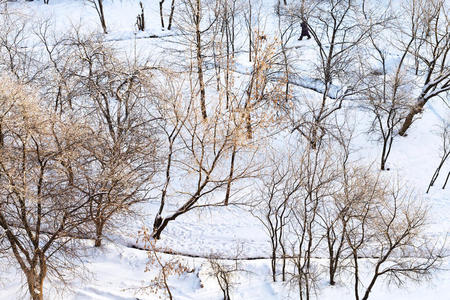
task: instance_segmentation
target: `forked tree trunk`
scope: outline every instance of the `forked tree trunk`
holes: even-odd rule
[[[41,254],[38,259],[39,263],[39,266],[36,265],[27,270],[26,271],[26,276],[28,288],[30,295],[32,300],[43,300],[44,298],[43,290],[43,286],[47,271],[47,268],[45,256]],[[39,273],[37,270],[39,267]]]
[[[38,279],[34,279],[33,276],[27,276],[28,285],[28,289],[32,300],[42,300],[44,299],[43,294],[43,282],[39,282],[39,280]]]
[[[158,216],[159,217],[156,217],[154,222],[153,229],[151,236],[153,239],[158,240],[161,238],[161,234],[168,224],[169,222],[169,220],[165,218],[164,219]]]

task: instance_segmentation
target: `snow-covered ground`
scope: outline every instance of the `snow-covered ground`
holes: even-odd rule
[[[193,270],[179,277],[173,275],[169,280],[174,299],[194,299],[203,300],[222,299],[221,291],[211,272],[207,257],[214,255],[229,259],[224,263],[233,263],[233,258],[239,253],[239,268],[244,271],[235,273],[232,299],[297,299],[298,295],[291,291],[287,284],[271,282],[269,253],[269,243],[263,227],[244,207],[214,207],[200,213],[193,211],[179,217],[166,228],[157,244],[157,249],[168,249],[180,255],[160,254],[163,260],[178,259]],[[85,279],[74,278],[63,294],[57,293],[55,287],[59,287],[59,283],[46,283],[52,299],[96,300],[111,299],[158,299],[156,295],[140,290],[156,276],[156,270],[145,271],[148,260],[146,252],[132,247],[141,247],[142,243],[136,243],[137,232],[144,226],[151,227],[156,209],[156,202],[143,206],[142,218],[126,224],[120,231],[109,234],[109,239],[101,249],[93,249],[90,241],[86,241],[87,252],[84,265],[87,271]],[[442,240],[450,237],[450,186],[445,190],[440,189],[446,176],[441,176],[429,193],[425,194],[430,179],[439,161],[441,140],[435,132],[441,122],[450,120],[448,109],[438,98],[428,103],[420,120],[413,124],[407,137],[396,139],[388,162],[389,176],[397,176],[416,191],[430,207],[431,222],[428,233]],[[135,19],[140,10],[137,1],[127,0],[106,0],[105,11],[109,33],[105,39],[127,52],[134,51],[142,55],[155,57],[164,51],[164,39],[149,36],[170,37],[169,33],[160,29],[158,5],[156,0],[144,1],[147,26],[146,32],[135,34]],[[63,31],[68,27],[82,24],[87,31],[101,31],[95,10],[85,1],[51,0],[48,6],[39,1],[29,2],[8,2],[9,9],[18,9],[34,18],[51,18],[54,32]],[[450,259],[445,257],[441,271],[436,272],[432,280],[419,284],[409,283],[403,288],[386,287],[384,283],[378,282],[370,299],[422,300],[427,299],[450,299]],[[23,279],[19,271],[3,268],[0,259],[0,299],[25,299]],[[378,163],[381,145],[366,134],[367,129],[362,129],[355,138],[359,154],[367,161]],[[346,284],[346,278],[342,278],[335,287],[322,282],[318,299],[328,300],[353,299],[352,285]],[[313,41],[299,42],[295,41],[293,46],[306,58],[316,50]],[[298,78],[299,84],[308,88],[320,89],[311,78]],[[366,126],[365,112],[354,113],[353,122]],[[273,11],[273,1],[266,0],[268,14]],[[309,89],[299,89],[299,93],[314,93]],[[450,161],[443,168],[445,174],[450,168]],[[305,76],[311,66],[303,65]],[[245,72],[244,58],[240,71]],[[320,265],[327,262],[316,260]],[[161,293],[162,300],[167,297]]]

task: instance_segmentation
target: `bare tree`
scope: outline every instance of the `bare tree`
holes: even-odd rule
[[[375,59],[380,67],[380,71],[372,71],[366,70],[362,72],[369,75],[363,75],[362,84],[364,87],[363,95],[368,98],[366,107],[373,114],[373,119],[370,130],[378,136],[382,143],[381,159],[380,166],[381,170],[385,170],[387,160],[390,154],[393,142],[402,121],[407,110],[407,105],[411,83],[405,75],[403,71],[405,59],[408,52],[405,50],[400,60],[394,69],[392,73],[389,73],[386,54],[387,50],[380,47],[375,39],[371,37],[371,40],[375,53],[372,57]],[[365,59],[361,59],[361,69],[365,69]]]
[[[227,187],[229,183],[251,176],[256,167],[253,165],[254,155],[257,148],[251,149],[241,161],[234,166],[234,171],[231,175],[223,170],[229,159],[229,155],[234,148],[236,152],[247,143],[242,137],[242,129],[238,119],[234,118],[234,113],[221,111],[222,105],[218,103],[210,121],[203,120],[202,112],[194,107],[192,98],[186,99],[182,93],[183,85],[174,85],[175,76],[170,72],[170,79],[163,84],[171,86],[170,90],[166,90],[158,96],[160,100],[161,128],[165,137],[164,151],[166,158],[165,176],[158,211],[155,217],[152,235],[155,239],[159,239],[162,232],[168,224],[179,216],[192,210],[210,206],[224,206],[223,200],[218,202],[213,200],[214,193]],[[173,203],[177,206],[164,215],[167,204],[168,197],[176,199],[177,195],[179,198]],[[180,178],[184,181],[183,188],[173,190],[176,183]],[[171,196],[167,191],[172,190]]]
[[[211,268],[211,275],[215,277],[220,288],[223,294],[223,300],[231,300],[231,292],[235,285],[236,281],[235,277],[237,272],[242,271],[240,264],[236,256],[235,262],[229,263],[220,261],[219,258],[213,257],[207,259]]]
[[[77,49],[75,53],[78,59],[76,78],[81,88],[86,94],[79,98],[74,109],[84,117],[92,131],[92,138],[83,144],[87,162],[84,167],[75,166],[83,182],[79,186],[80,191],[89,198],[89,214],[95,227],[95,246],[100,246],[103,236],[104,229],[113,226],[115,217],[135,212],[132,208],[138,203],[148,200],[148,194],[152,191],[151,180],[158,170],[157,155],[158,140],[156,136],[154,118],[151,113],[151,105],[149,89],[151,85],[150,78],[144,69],[121,61],[117,57],[112,49],[103,44],[101,40],[82,39],[75,37],[71,42]]]
[[[106,21],[103,4],[103,0],[86,0],[96,11],[98,16],[104,33],[106,34],[108,33],[107,28]]]
[[[161,28],[163,29],[165,28],[164,24],[163,9],[163,5],[165,0],[160,0],[159,3],[160,16],[161,24]]]
[[[216,95],[213,93],[207,97],[207,91],[212,78],[216,77],[217,89],[225,87],[228,99],[230,96],[232,88],[231,77],[234,61],[232,59],[236,50],[235,42],[236,36],[235,31],[239,30],[239,22],[235,21],[235,16],[238,8],[236,4],[237,0],[213,0],[194,0],[182,0],[177,7],[179,13],[175,23],[177,29],[181,34],[170,40],[178,45],[167,50],[177,53],[176,57],[181,59],[171,63],[179,67],[184,71],[195,72],[195,80],[193,83],[195,94],[191,95],[199,99],[199,105],[202,110],[202,115],[205,120],[209,111],[207,99],[213,102]],[[215,72],[210,72],[213,66]],[[222,75],[225,76],[220,84]],[[221,73],[225,70],[225,74]]]
[[[185,273],[190,273],[194,272],[176,258],[163,259],[156,249],[155,241],[145,228],[140,234],[147,252],[148,260],[145,271],[146,272],[153,270],[155,267],[158,268],[158,275],[148,284],[138,290],[149,291],[152,293],[157,294],[162,290],[167,296],[169,300],[173,300],[173,295],[168,282],[170,276],[180,276]]]
[[[4,236],[0,241],[0,248],[6,247],[11,255],[7,258],[13,260],[25,276],[29,293],[32,299],[39,300],[44,299],[44,282],[48,276],[64,279],[65,267],[75,262],[77,250],[71,245],[75,242],[73,237],[79,234],[86,217],[84,210],[88,200],[76,190],[77,183],[69,166],[69,162],[80,160],[80,144],[87,136],[87,131],[76,122],[60,118],[51,112],[40,107],[39,100],[31,96],[30,90],[6,78],[1,78],[0,93],[0,227]]]
[[[255,32],[255,39],[253,47],[253,61],[249,76],[248,81],[243,81],[245,94],[242,95],[242,99],[237,107],[242,113],[245,120],[247,135],[248,140],[253,137],[253,127],[261,127],[262,123],[267,122],[267,117],[272,118],[271,123],[283,124],[283,116],[278,114],[279,107],[286,97],[284,90],[284,78],[279,78],[280,59],[283,59],[276,51],[278,44],[276,41],[268,39],[260,32]]]
[[[38,64],[37,69],[43,69],[43,74],[37,80],[33,80],[33,84],[38,85],[41,89],[41,97],[49,106],[53,107],[54,111],[60,114],[73,109],[73,103],[83,92],[77,84],[75,77],[77,62],[76,63],[75,47],[69,43],[70,35],[78,33],[80,28],[73,28],[73,33],[66,35],[58,35],[53,33],[51,29],[51,20],[45,20],[34,23],[33,34],[37,40],[39,47],[43,50]]]
[[[351,148],[351,135],[345,136],[343,125],[340,129],[340,136],[336,136],[337,140],[332,143],[332,149],[336,162],[330,165],[330,173],[334,176],[329,198],[327,201],[321,201],[318,214],[319,221],[318,226],[323,234],[328,252],[328,279],[330,285],[335,285],[337,277],[345,266],[345,262],[348,256],[348,247],[346,246],[345,237],[347,225],[347,219],[349,211],[349,204],[361,196],[359,180],[368,171],[354,163],[350,161]]]
[[[261,176],[261,185],[257,201],[253,203],[251,211],[254,216],[263,224],[270,239],[271,249],[271,261],[272,279],[275,283],[277,279],[277,264],[280,250],[281,250],[282,268],[281,267],[282,281],[286,281],[286,262],[288,254],[285,235],[289,225],[289,220],[291,209],[293,205],[294,197],[302,187],[304,178],[302,173],[297,170],[296,166],[298,163],[298,155],[295,153],[283,153],[282,157],[272,158],[266,174]]]
[[[170,30],[171,30],[175,8],[175,0],[172,0],[171,3],[171,8],[170,12],[168,25],[167,29]]]
[[[284,92],[285,96],[284,101],[286,105],[292,98],[292,94],[290,82],[292,75],[295,71],[295,68],[293,67],[295,55],[292,50],[288,45],[294,36],[295,30],[295,22],[291,22],[291,16],[286,12],[286,8],[281,6],[280,0],[276,7],[276,13],[278,20],[278,32],[280,44],[281,60],[281,64],[283,67],[283,71],[282,69],[284,79],[283,79],[285,86]],[[284,5],[287,6],[286,2]]]
[[[348,1],[339,0],[335,1],[313,1],[308,4],[302,2],[300,9],[293,10],[301,14],[294,14],[298,20],[307,20],[309,30],[319,49],[319,55],[315,62],[316,68],[316,73],[323,85],[321,92],[321,99],[310,104],[309,109],[294,126],[294,130],[299,131],[315,148],[318,141],[325,136],[327,129],[326,120],[342,107],[343,102],[355,93],[359,88],[358,78],[352,75],[351,63],[358,48],[367,38],[371,30],[384,23],[386,19],[385,14],[373,11],[373,18],[365,25],[358,23],[358,17],[362,14],[356,1]],[[338,81],[340,85],[336,85]]]
[[[29,42],[29,35],[34,25],[29,18],[16,11],[9,11],[4,14],[0,14],[0,22],[2,22],[2,26],[0,29],[0,69],[23,83],[27,84],[41,79],[46,66],[44,66],[40,63],[42,50]]]
[[[195,59],[198,83],[198,91],[203,120],[207,118],[206,97],[206,87],[204,69],[204,62],[205,50],[209,41],[205,37],[212,25],[216,20],[212,19],[212,23],[207,21],[205,14],[209,11],[206,6],[202,4],[202,0],[182,0],[182,11],[180,12],[184,17],[179,21],[185,26],[179,26],[181,30],[185,33],[189,41],[188,43],[194,47]]]
[[[405,279],[411,279],[417,281],[427,278],[433,270],[439,266],[439,258],[443,255],[442,250],[424,236],[424,231],[426,224],[427,208],[416,204],[410,193],[405,192],[402,188],[396,187],[391,188],[389,185],[376,180],[372,185],[366,185],[371,201],[365,201],[352,207],[353,212],[349,222],[346,236],[347,242],[352,252],[353,261],[354,289],[355,299],[368,299],[375,284],[381,278],[386,277],[392,282],[398,285],[403,285]],[[361,256],[372,256],[370,273],[367,284],[361,285],[360,266]]]
[[[294,270],[291,275],[290,282],[298,287],[298,291],[300,299],[310,299],[317,287],[319,272],[318,266],[312,260],[313,255],[321,244],[322,236],[317,233],[318,223],[320,220],[319,214],[321,203],[329,198],[332,194],[333,183],[336,177],[333,165],[334,163],[327,148],[320,147],[314,150],[308,144],[303,154],[297,171],[303,174],[304,178],[302,185],[302,189],[294,196],[294,200],[292,204],[292,218],[291,228],[292,232],[295,236],[295,240],[291,241],[293,254],[292,261],[294,265]]]
[[[141,12],[142,13],[138,14],[136,24],[139,31],[144,31],[145,29],[145,19],[144,10],[142,2],[139,2],[140,8],[141,8]]]
[[[172,25],[173,21],[173,18],[175,10],[175,0],[171,0],[170,12],[169,17],[167,28],[169,30],[171,30]],[[165,1],[166,0],[159,0],[159,8],[160,12],[161,28],[164,29],[165,27],[163,10],[163,5]]]
[[[408,33],[416,42],[417,46],[411,50],[417,62],[417,68],[424,79],[423,85],[421,85],[421,91],[414,103],[410,105],[410,109],[404,120],[403,124],[399,131],[399,135],[404,136],[406,132],[413,122],[416,115],[422,112],[425,105],[429,100],[440,95],[450,91],[450,69],[448,61],[450,48],[450,31],[448,11],[449,11],[448,2],[440,0],[426,1],[417,0],[412,2],[409,12],[411,16]]]
[[[430,189],[435,183],[440,174],[441,168],[443,167],[447,160],[450,156],[450,124],[444,122],[441,127],[441,130],[440,134],[442,141],[442,147],[441,158],[439,163],[431,179],[427,189],[425,193],[428,193]],[[442,189],[444,189],[448,181],[448,179],[450,175],[450,170],[443,185]]]

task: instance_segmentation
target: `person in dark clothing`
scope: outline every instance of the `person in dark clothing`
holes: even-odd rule
[[[301,35],[298,40],[302,40],[305,36],[309,39],[311,39],[311,36],[310,36],[307,22],[304,20],[303,22],[302,20],[301,27]]]

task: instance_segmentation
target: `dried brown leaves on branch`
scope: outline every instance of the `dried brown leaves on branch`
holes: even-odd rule
[[[194,270],[190,269],[179,260],[173,257],[163,259],[158,251],[162,251],[156,248],[156,240],[152,238],[150,233],[145,227],[139,234],[143,243],[148,255],[148,261],[146,265],[145,272],[152,272],[156,267],[158,274],[149,282],[151,283],[139,289],[145,292],[149,292],[155,294],[160,294],[161,290],[170,300],[174,299],[168,282],[169,277],[174,276],[180,276],[184,274],[194,272]],[[165,252],[169,253],[170,251],[166,248]],[[163,299],[162,294],[158,298]]]

